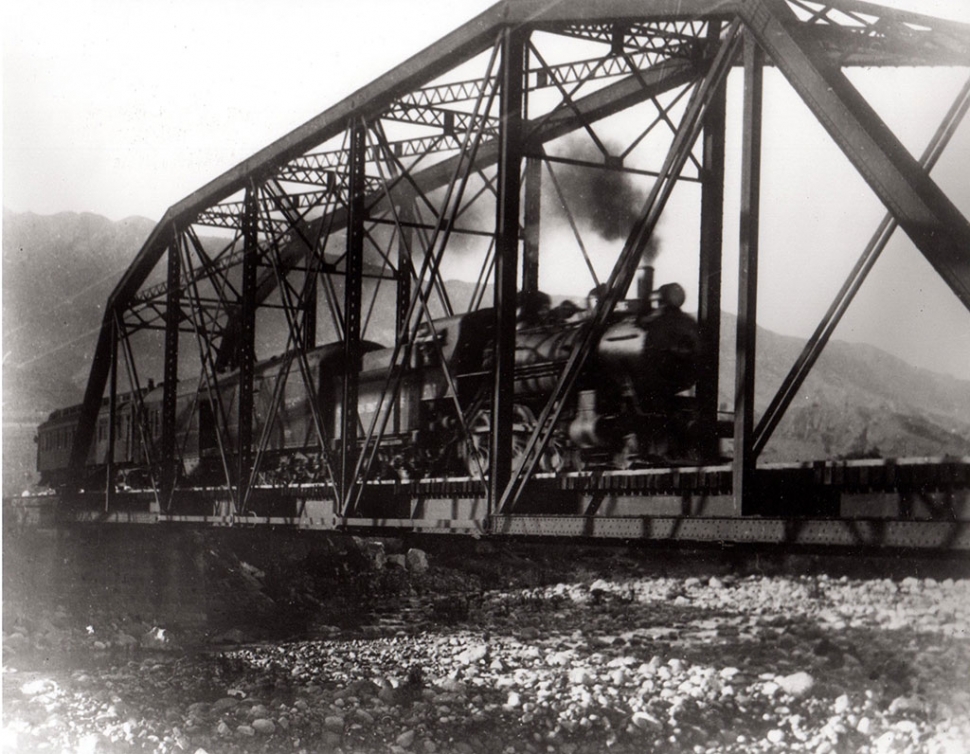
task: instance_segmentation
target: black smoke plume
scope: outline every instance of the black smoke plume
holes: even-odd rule
[[[569,158],[590,165],[577,165],[569,163],[550,163],[562,193],[562,199],[548,178],[544,192],[549,201],[547,206],[555,217],[566,218],[567,208],[578,224],[587,226],[604,239],[610,241],[627,238],[632,227],[643,211],[647,193],[635,183],[631,174],[607,167],[602,153],[596,145],[584,140],[573,139],[567,142]],[[648,253],[652,258],[655,245],[652,238]],[[613,148],[607,144],[607,148],[613,153]]]

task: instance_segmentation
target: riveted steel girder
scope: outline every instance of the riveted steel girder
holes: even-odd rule
[[[259,186],[252,185],[247,189],[245,201],[245,218],[243,230],[244,255],[242,275],[242,289],[239,303],[241,328],[241,337],[238,344],[239,353],[238,357],[239,367],[237,404],[238,418],[238,440],[236,450],[236,480],[240,509],[244,508],[248,485],[248,478],[252,454],[255,377],[255,343],[256,315],[255,296],[259,258],[258,224],[259,220]]]
[[[705,117],[703,139],[702,192],[701,196],[699,281],[698,292],[698,320],[701,354],[698,366],[697,394],[701,443],[705,456],[715,457],[718,443],[717,426],[720,331],[725,162],[726,90],[722,87],[714,94]],[[720,25],[712,24],[708,34],[712,41],[721,33]]]
[[[490,499],[494,505],[512,473],[512,435],[513,421],[516,296],[519,235],[520,181],[521,164],[524,156],[522,122],[523,105],[522,74],[527,36],[521,31],[506,29],[502,38],[501,98],[500,103],[501,127],[498,146],[498,198],[496,205],[495,293],[494,297],[495,333],[493,362],[495,366],[491,413],[491,452]]]
[[[754,423],[756,330],[757,314],[757,291],[760,215],[760,186],[763,92],[763,54],[750,31],[746,31],[744,45],[744,79],[739,260],[738,317],[737,322],[734,421],[734,447],[733,486],[738,513],[749,513],[754,497],[753,485],[755,464],[755,456],[752,450]]]
[[[356,458],[358,411],[358,379],[361,357],[361,278],[363,259],[364,213],[364,178],[366,131],[363,122],[356,120],[350,126],[351,145],[349,226],[346,241],[347,275],[344,294],[343,385],[341,424],[341,494],[345,499],[353,482],[353,468]]]
[[[179,241],[174,237],[168,255],[168,287],[165,312],[165,330],[163,396],[161,426],[162,496],[166,509],[170,499],[170,494],[174,486],[177,471],[175,464],[177,446],[176,433],[176,423],[178,388],[179,333],[182,320],[179,281],[181,274],[180,256],[177,245]]]

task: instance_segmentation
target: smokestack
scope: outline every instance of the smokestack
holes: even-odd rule
[[[638,280],[638,287],[637,296],[639,301],[640,311],[643,314],[648,314],[652,309],[652,300],[654,272],[654,268],[650,265],[646,265],[641,268],[641,275]]]

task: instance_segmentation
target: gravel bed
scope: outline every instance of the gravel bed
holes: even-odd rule
[[[121,624],[75,627],[63,610],[44,617],[45,626],[4,626],[3,751],[110,752],[427,752],[556,752],[578,754],[605,752],[964,752],[970,747],[970,580],[907,578],[899,580],[773,575],[647,576],[633,562],[620,569],[577,568],[564,581],[520,588],[479,588],[475,577],[437,574],[433,557],[424,584],[450,584],[450,594],[415,594],[358,626],[315,625],[310,639],[199,647],[180,645],[157,626],[137,635]],[[17,661],[17,647],[42,642],[46,634],[51,642],[69,637],[80,661],[71,669]],[[221,641],[247,638],[229,633]]]

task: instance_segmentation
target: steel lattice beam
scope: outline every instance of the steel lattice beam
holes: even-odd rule
[[[668,61],[636,76],[630,76],[576,101],[574,112],[563,110],[549,117],[523,123],[523,131],[529,135],[529,149],[538,149],[538,145],[551,141],[582,127],[584,123],[596,121],[689,82],[698,75],[695,63],[684,61]],[[459,154],[414,173],[410,179],[417,190],[426,193],[446,185],[449,177],[462,158]],[[313,229],[320,223],[327,223],[334,231],[346,227],[347,213],[343,206],[311,222]],[[498,158],[497,142],[491,141],[483,144],[478,151],[475,164],[479,168],[494,164]],[[305,253],[305,248],[293,244],[284,253],[284,264],[299,264]],[[263,302],[275,288],[273,277],[266,275],[261,282],[257,299]],[[367,203],[378,201],[383,194],[371,194]]]

